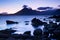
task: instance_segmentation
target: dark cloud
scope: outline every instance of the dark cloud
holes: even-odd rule
[[[40,7],[36,9],[40,10],[43,10],[52,9],[52,7]]]

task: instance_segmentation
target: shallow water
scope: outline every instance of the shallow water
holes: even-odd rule
[[[2,30],[8,28],[13,28],[13,29],[18,31],[14,33],[22,34],[26,31],[31,31],[32,33],[30,34],[32,34],[34,30],[35,30],[31,24],[31,20],[36,17],[37,18],[44,22],[47,22],[48,24],[49,20],[54,20],[52,19],[48,19],[49,16],[48,15],[44,15],[38,16],[40,15],[37,15],[33,16],[0,16],[0,30]],[[6,24],[6,20],[10,20],[15,21],[20,23],[18,24],[14,24],[8,25]],[[24,25],[26,24],[25,21],[29,21],[29,25]],[[45,27],[43,26],[38,27],[42,29]],[[42,20],[45,19],[47,20]]]

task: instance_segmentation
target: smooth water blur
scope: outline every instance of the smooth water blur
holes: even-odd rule
[[[34,15],[36,16],[0,16],[0,30],[2,30],[8,28],[13,28],[13,29],[18,31],[16,32],[14,32],[19,34],[22,33],[22,34],[26,31],[31,31],[33,34],[33,31],[36,30],[32,27],[31,22],[31,21],[33,18],[37,18],[44,22],[47,22],[48,24],[49,20],[54,20],[52,19],[48,19],[49,16],[45,15],[45,16],[40,15],[42,16]],[[14,24],[8,25],[6,24],[6,20],[12,20],[10,21],[20,22],[18,24]],[[29,21],[29,25],[24,25],[26,24],[25,21]],[[43,27],[45,26],[40,26],[41,29],[45,28]],[[45,19],[47,20],[44,20]]]

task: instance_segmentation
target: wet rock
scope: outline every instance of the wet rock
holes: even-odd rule
[[[9,24],[18,24],[18,22],[10,21],[11,20],[6,20],[6,23]]]
[[[31,38],[31,31],[27,31],[23,33],[23,39],[27,39]]]
[[[54,15],[48,18],[52,18],[56,19],[56,22],[60,22],[60,15]]]
[[[17,31],[15,29],[14,31],[11,27],[10,29],[0,30],[0,33],[9,35],[10,34],[14,33],[15,32]]]
[[[24,34],[29,35],[31,35],[31,31],[28,31],[24,32]]]
[[[33,34],[34,36],[34,40],[42,40],[42,30],[41,29],[38,29],[34,30]]]
[[[60,15],[54,15],[50,17],[48,18],[60,18]]]
[[[42,36],[42,30],[41,29],[38,29],[34,30],[33,34],[35,35],[33,36]]]
[[[43,23],[43,22],[38,19],[34,18],[30,21],[32,22],[32,26],[37,27],[44,24]]]
[[[29,25],[29,21],[25,21],[25,25]]]
[[[54,31],[54,35],[53,36],[58,39],[60,39],[60,26],[58,26]]]
[[[44,27],[45,25],[44,30],[44,31],[48,31],[49,33],[53,33],[53,32],[56,28],[57,27],[57,23],[49,22],[49,24],[45,24]]]

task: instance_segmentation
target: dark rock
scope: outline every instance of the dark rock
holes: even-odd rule
[[[6,23],[9,24],[18,24],[18,22],[14,22],[14,21],[7,20]]]
[[[38,29],[34,30],[33,34],[34,36],[34,40],[42,40],[42,30],[41,29]]]
[[[28,31],[24,32],[24,34],[29,35],[31,35],[31,31]]]
[[[30,21],[32,22],[32,26],[37,27],[44,24],[43,22],[38,19],[34,18]]]
[[[29,21],[25,21],[25,25],[29,25]]]
[[[27,31],[23,33],[23,39],[31,39],[31,31]]]
[[[33,36],[42,36],[42,30],[41,29],[38,29],[34,30],[33,34],[35,35]]]
[[[11,34],[17,31],[15,29],[14,31],[11,27],[10,29],[0,30],[0,33],[7,34]]]
[[[14,38],[10,37],[5,40],[17,40]]]
[[[43,36],[43,38],[48,38],[49,34],[49,32],[48,31],[44,31]]]
[[[48,18],[60,18],[60,15],[54,15],[50,17]]]
[[[60,22],[60,15],[54,15],[48,18],[52,18],[56,19],[56,22]]]
[[[56,26],[58,27],[54,30],[54,35],[53,36],[58,39],[60,38],[60,26]]]
[[[54,33],[52,32],[56,29],[57,25],[56,23],[50,22],[48,23],[50,24],[45,24],[44,27],[45,25],[44,30],[44,31],[48,31],[50,33]]]

